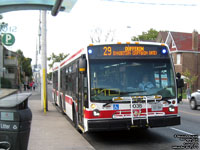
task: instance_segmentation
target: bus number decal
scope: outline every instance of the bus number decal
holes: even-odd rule
[[[112,55],[112,48],[110,46],[106,47],[106,46],[102,49],[104,49],[104,56],[108,56],[107,55],[109,56]]]
[[[142,104],[138,103],[139,104],[132,104],[132,108],[142,108]]]

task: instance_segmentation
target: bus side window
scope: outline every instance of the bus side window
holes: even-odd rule
[[[69,69],[68,84],[68,87],[69,95],[72,96],[72,66],[70,66]]]
[[[66,73],[65,80],[65,84],[66,88],[65,86],[66,90],[66,93],[69,94],[69,90],[68,85],[69,81],[68,77],[69,78],[68,68],[66,68]]]
[[[63,70],[61,70],[60,73],[60,87],[62,90],[63,86],[61,85],[63,85],[62,81],[63,83],[63,80],[62,76]]]

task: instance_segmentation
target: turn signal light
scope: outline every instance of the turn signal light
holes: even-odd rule
[[[173,99],[172,104],[176,104],[176,101],[174,100]]]

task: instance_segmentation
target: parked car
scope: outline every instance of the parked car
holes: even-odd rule
[[[194,110],[197,109],[198,106],[200,106],[200,90],[197,90],[197,91],[191,94],[190,103],[191,110],[192,109]]]

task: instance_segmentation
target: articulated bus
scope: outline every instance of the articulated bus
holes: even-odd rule
[[[157,43],[136,42],[132,43],[126,43],[90,45],[80,50],[69,56],[53,69],[53,87],[52,94],[54,102],[61,110],[65,114],[74,122],[76,128],[84,132],[91,131],[114,130],[121,130],[135,128],[162,127],[178,125],[180,124],[180,117],[178,114],[178,104],[176,78],[172,59],[167,46],[165,44]]]

